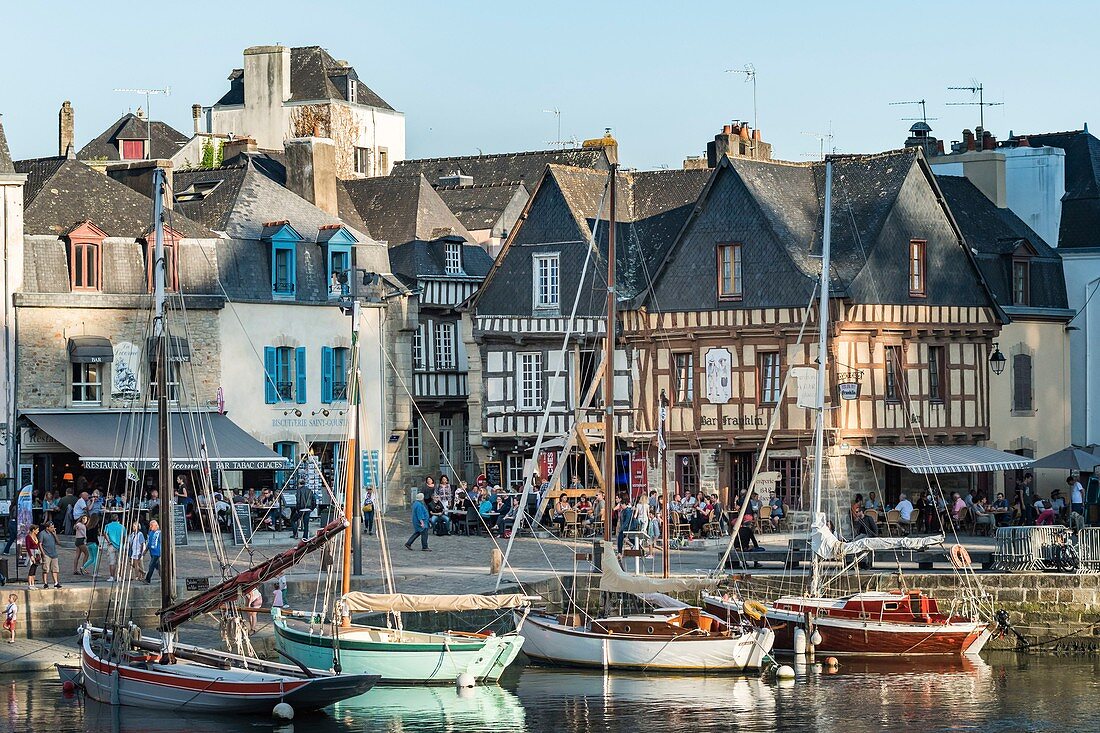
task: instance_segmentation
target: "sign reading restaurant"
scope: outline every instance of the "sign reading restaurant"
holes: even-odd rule
[[[211,459],[208,465],[223,470],[280,470],[290,468],[290,463],[285,459],[229,460],[221,460]],[[150,460],[128,461],[116,459],[94,459],[82,461],[83,468],[90,470],[124,470],[131,465],[148,470],[158,470],[160,466],[158,460]],[[174,459],[172,465],[173,470],[199,470],[204,467],[202,461],[191,459]]]

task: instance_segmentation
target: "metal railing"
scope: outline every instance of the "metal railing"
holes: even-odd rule
[[[1078,572],[1084,574],[1100,574],[1100,527],[1084,527],[1078,533],[1078,552],[1080,564]]]
[[[276,390],[280,401],[293,401],[294,397],[294,382],[288,381],[286,382],[276,382]]]
[[[1012,572],[1024,572],[1063,569],[1060,560],[1064,555],[1063,551],[1069,539],[1067,528],[1059,525],[1047,526],[1001,527],[997,529],[995,549],[993,555],[994,569]]]

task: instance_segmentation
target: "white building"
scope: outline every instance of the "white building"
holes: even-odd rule
[[[335,140],[337,175],[342,178],[388,175],[393,163],[405,158],[405,117],[363,83],[349,62],[337,60],[319,46],[292,48],[276,45],[251,47],[244,50],[244,68],[233,70],[229,77],[230,89],[207,112],[207,132],[253,138],[260,149],[280,151],[286,138],[321,136]]]
[[[15,430],[15,352],[16,336],[15,309],[11,299],[13,294],[21,289],[23,272],[22,254],[23,236],[23,190],[28,177],[15,171],[2,125],[0,122],[0,245],[3,251],[0,260],[0,284],[3,288],[3,357],[0,361],[0,377],[4,386],[0,396],[0,440],[4,447],[4,464],[2,469],[8,478],[14,476],[16,455],[14,434]],[[0,485],[0,498],[12,498],[10,482],[7,489]]]

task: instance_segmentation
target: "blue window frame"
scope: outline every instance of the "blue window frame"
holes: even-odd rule
[[[347,283],[339,283],[336,278],[338,274],[349,270],[352,266],[352,247],[356,242],[353,236],[343,227],[322,229],[321,233],[326,249],[326,270],[329,286],[329,298],[334,299],[349,294],[349,287]]]
[[[276,491],[280,489],[285,485],[291,474],[296,461],[297,449],[297,444],[293,442],[278,442],[273,445],[274,451],[285,458],[290,462],[292,468],[289,470],[279,470],[275,472]]]
[[[322,347],[322,403],[328,403],[346,401],[348,397],[348,374],[350,349],[341,347]]]
[[[296,272],[297,244],[304,240],[288,222],[272,222],[264,225],[262,238],[271,244],[271,267],[272,297],[279,299],[294,299],[296,295]]]
[[[294,401],[297,392],[299,402],[304,402],[305,393],[304,376],[305,363],[304,348],[300,347],[297,350],[301,356],[297,358],[293,347],[264,347],[265,387],[265,403],[271,404]]]

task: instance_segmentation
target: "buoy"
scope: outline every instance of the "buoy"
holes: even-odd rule
[[[282,702],[275,705],[272,712],[273,717],[283,720],[291,720],[294,716],[294,710],[292,706],[284,702]]]
[[[825,663],[827,667],[835,669],[839,667],[839,662],[837,658],[830,656],[825,659]]]
[[[795,677],[795,671],[790,665],[781,665],[776,671],[776,678],[780,680],[793,680]]]
[[[816,647],[822,643],[822,637],[816,628],[810,638],[810,642]]]
[[[798,627],[794,629],[793,636],[793,644],[795,655],[803,655],[807,654],[807,635],[805,629]]]
[[[62,688],[65,693],[71,693],[75,691],[76,687],[75,683],[71,680],[65,680],[62,685]]]
[[[474,676],[468,673],[461,673],[456,680],[456,686],[460,689],[469,689],[474,687],[476,683],[476,680]]]

